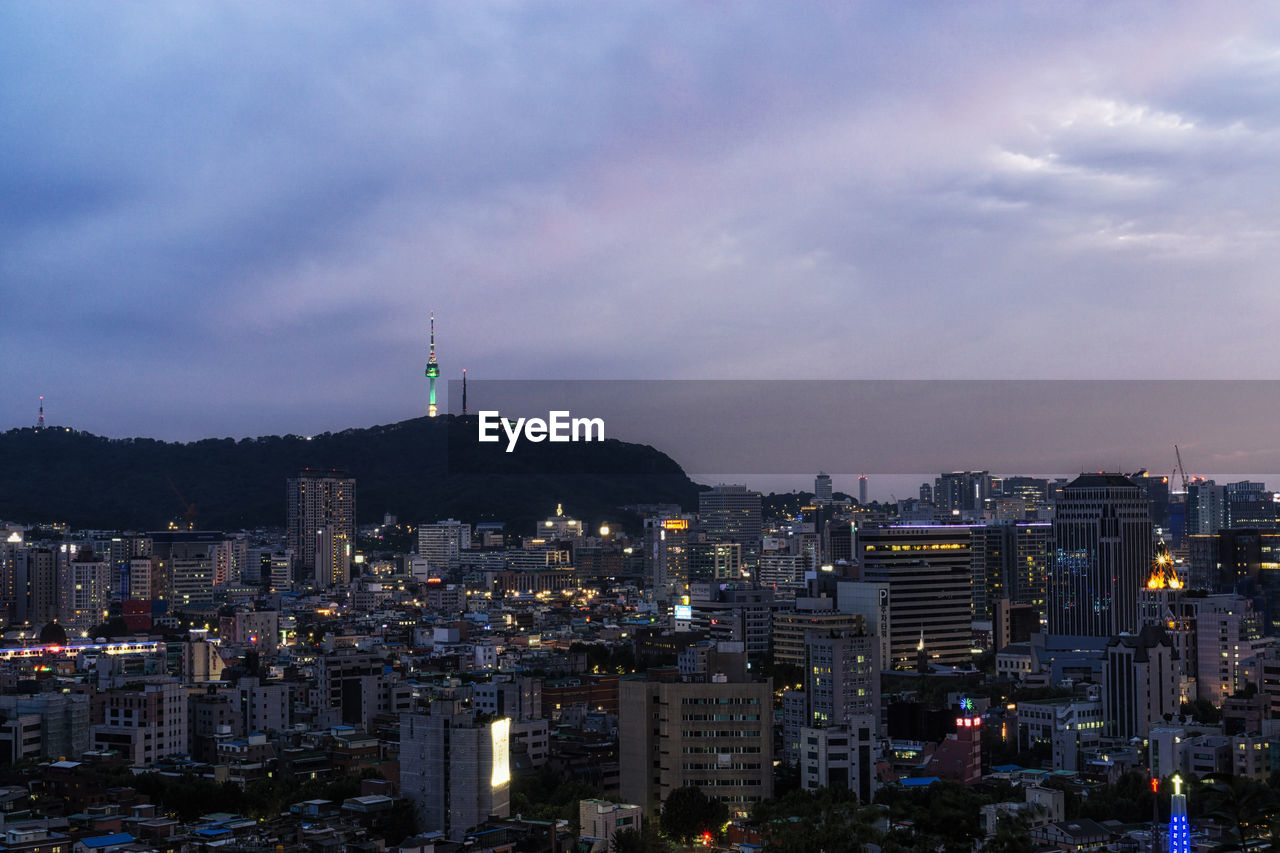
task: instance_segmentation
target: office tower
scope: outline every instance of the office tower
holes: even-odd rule
[[[430,312],[429,353],[428,360],[425,370],[425,375],[429,383],[427,416],[434,418],[438,413],[436,393],[436,380],[439,375],[439,366],[436,359],[434,335],[434,312]]]
[[[1125,633],[1112,637],[1105,649],[1102,674],[1106,736],[1126,740],[1133,738],[1146,738],[1152,723],[1163,723],[1167,715],[1177,714],[1180,706],[1179,687],[1181,680],[1180,662],[1171,640],[1162,627],[1146,626],[1136,633]]]
[[[149,596],[153,599],[169,601],[172,606],[208,606],[214,599],[213,581],[220,554],[225,553],[225,535],[217,531],[167,530],[148,533],[152,548]]]
[[[1001,492],[1001,497],[1021,500],[1029,513],[1034,513],[1051,505],[1048,498],[1048,483],[1046,479],[1021,476],[1003,478]]]
[[[933,492],[934,503],[944,515],[971,515],[979,513],[983,510],[986,501],[991,495],[991,477],[988,471],[958,471],[939,475],[935,480]]]
[[[1126,475],[1140,490],[1142,497],[1147,500],[1151,519],[1159,538],[1171,538],[1170,521],[1170,504],[1171,496],[1168,476],[1151,476],[1145,469],[1136,473]]]
[[[868,478],[864,475],[860,475],[858,479],[858,499],[859,505],[865,506],[868,502]]]
[[[932,504],[934,495],[932,485],[926,482],[920,485],[918,495],[920,503]]]
[[[992,618],[994,602],[1006,598],[1013,604],[1034,606],[1038,614],[1045,610],[1045,588],[1052,543],[1052,525],[1048,523],[1027,523],[1001,522],[972,528],[973,619],[984,620]]]
[[[690,583],[691,627],[718,642],[734,642],[743,643],[749,659],[756,663],[766,661],[770,653],[772,634],[772,614],[774,595],[772,590],[722,583]]]
[[[929,660],[937,664],[953,665],[969,662],[972,647],[971,548],[971,527],[959,525],[937,526],[889,527],[858,530],[863,581],[887,585],[891,627],[889,641],[893,669],[909,669],[916,667],[918,647],[922,637]]]
[[[1137,594],[1147,581],[1153,555],[1152,528],[1147,502],[1138,487],[1122,475],[1105,474],[1083,474],[1065,487],[1055,509],[1053,559],[1050,566],[1047,601],[1049,634],[1078,636],[1109,637],[1139,628]]]
[[[742,545],[744,564],[753,570],[758,562],[762,532],[762,509],[760,492],[751,491],[741,485],[718,485],[709,490],[702,491],[699,496],[699,526],[708,541],[723,542],[735,542]]]
[[[354,546],[356,518],[356,481],[340,470],[316,471],[307,469],[288,481],[287,503],[288,546],[298,559],[298,574],[302,580],[312,582],[317,586],[344,585],[349,582],[351,557]]]
[[[420,833],[442,832],[451,840],[459,841],[490,816],[507,817],[510,811],[510,718],[493,718],[463,709],[460,700],[438,700],[432,703],[429,714],[404,714],[400,716],[400,738],[401,792],[413,805]]]
[[[832,597],[817,598],[802,596],[796,599],[794,610],[779,610],[772,615],[773,653],[773,664],[788,664],[804,668],[806,664],[806,636],[813,631],[836,631],[845,630],[856,633],[865,632],[865,618],[859,614],[845,613],[836,609],[836,600]]]
[[[445,519],[432,524],[420,524],[418,530],[418,553],[427,560],[429,566],[437,576],[459,566],[461,551],[471,549],[471,525],[452,519]]]
[[[814,502],[830,502],[832,499],[832,481],[830,476],[824,472],[819,472],[815,478],[814,493]]]
[[[1217,533],[1221,529],[1228,526],[1227,519],[1227,498],[1226,487],[1218,485],[1212,480],[1189,483],[1187,488],[1186,503],[1186,535],[1204,535]]]
[[[18,552],[16,570],[19,587],[17,606],[19,611],[14,617],[35,625],[42,625],[55,620],[58,615],[58,599],[57,594],[60,551],[54,548],[28,545],[24,550]],[[24,580],[26,585],[26,611],[22,612],[23,597],[20,586]]]
[[[827,630],[811,629],[805,633],[805,663],[807,726],[851,726],[864,716],[876,721],[871,727],[877,733],[880,711],[880,670],[878,664],[878,644],[875,637],[862,630],[852,629]]]
[[[747,578],[742,566],[742,546],[738,543],[708,542],[694,542],[685,546],[687,555],[688,577],[690,583],[715,581],[742,582]]]
[[[650,670],[644,678],[626,678],[619,683],[620,794],[625,801],[641,805],[650,820],[658,815],[660,806],[673,791],[688,785],[697,785],[709,798],[724,801],[731,816],[746,815],[753,804],[773,795],[772,680],[736,681],[726,674],[710,674],[705,682],[681,682],[678,669]]]
[[[106,621],[108,605],[111,599],[112,585],[112,566],[106,559],[102,559],[89,548],[83,548],[74,557],[60,565],[58,585],[58,622],[69,628],[87,630]]]
[[[1185,599],[1193,614],[1189,621],[1194,625],[1195,661],[1195,686],[1197,697],[1218,706],[1226,698],[1242,690],[1246,686],[1241,665],[1271,643],[1262,637],[1261,616],[1255,609],[1251,600],[1242,596],[1224,594]]]
[[[867,631],[875,637],[875,660],[877,668],[883,671],[893,668],[892,639],[894,635],[892,624],[891,593],[890,584],[848,579],[837,579],[835,589],[836,607],[842,612],[861,616]]]
[[[649,587],[664,597],[683,592],[689,581],[687,545],[694,540],[695,531],[690,515],[647,517],[644,522],[644,549],[645,571]]]
[[[15,532],[6,539],[0,538],[0,618],[7,624],[20,623],[26,619],[27,589],[25,570],[20,574],[19,569],[19,556],[25,549],[21,533]]]

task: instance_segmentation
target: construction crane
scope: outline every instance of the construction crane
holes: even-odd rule
[[[1184,493],[1188,491],[1189,479],[1185,471],[1179,447],[1176,443],[1174,446],[1177,463],[1177,470],[1180,475]]]
[[[188,502],[169,476],[166,474],[166,479],[177,497],[185,508],[184,516],[187,530],[195,530],[195,521],[197,514],[197,509],[196,504]]]

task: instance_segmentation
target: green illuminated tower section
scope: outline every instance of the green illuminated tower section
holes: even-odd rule
[[[430,316],[430,339],[429,356],[425,371],[425,374],[429,381],[428,417],[437,417],[436,380],[439,375],[439,367],[436,359],[434,337],[434,311]]]

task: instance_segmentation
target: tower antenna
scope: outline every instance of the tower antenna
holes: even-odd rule
[[[464,367],[462,370],[462,414],[464,417],[468,414],[467,407],[467,387],[466,380],[467,371]]]
[[[37,425],[37,430],[43,430],[45,427],[45,421],[43,409],[43,403],[44,397],[40,394],[39,401],[39,407]]]
[[[436,398],[436,380],[439,375],[439,367],[436,359],[434,335],[434,312],[430,312],[429,353],[425,374],[429,381],[428,417],[436,417],[438,412]]]

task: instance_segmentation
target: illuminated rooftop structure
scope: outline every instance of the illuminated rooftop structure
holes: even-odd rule
[[[1178,578],[1172,557],[1161,547],[1152,564],[1152,569],[1145,587],[1150,590],[1167,589],[1177,590],[1183,587],[1182,581]]]

